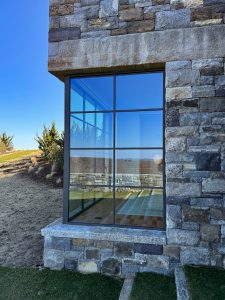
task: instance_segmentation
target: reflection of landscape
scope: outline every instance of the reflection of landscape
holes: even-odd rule
[[[116,224],[125,225],[155,227],[163,227],[163,193],[162,189],[148,189],[126,188],[116,188],[115,211],[115,218]],[[70,218],[76,222],[81,222],[103,224],[113,224],[113,193],[108,188],[102,187],[97,188],[73,188],[70,192]]]
[[[116,185],[121,186],[147,186],[162,187],[163,185],[162,171],[163,167],[162,160],[160,159],[156,160],[140,159],[116,159]],[[73,185],[113,185],[113,177],[112,173],[113,169],[113,162],[111,158],[104,158],[82,157],[71,157],[70,172],[70,184]]]

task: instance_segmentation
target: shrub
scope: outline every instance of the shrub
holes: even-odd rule
[[[6,132],[2,132],[4,133],[0,134],[0,152],[4,152],[13,150],[13,146],[12,139],[13,141],[13,136],[8,136]]]
[[[55,122],[52,122],[51,128],[47,128],[44,124],[44,128],[41,136],[39,136],[37,135],[35,139],[36,140],[38,144],[38,148],[42,151],[45,158],[48,159],[49,153],[51,149],[52,146],[58,138],[59,137],[58,134],[55,124]]]
[[[47,161],[51,163],[56,163],[57,168],[59,172],[63,172],[64,156],[64,134],[59,135],[54,122],[53,121],[51,128],[47,128],[45,125],[41,137],[37,135],[37,138],[35,139],[38,143],[38,145],[39,149],[43,151],[43,154],[46,160]]]

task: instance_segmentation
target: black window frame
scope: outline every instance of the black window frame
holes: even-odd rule
[[[114,227],[123,228],[128,228],[163,231],[166,231],[166,187],[165,144],[166,107],[165,92],[165,69],[156,69],[152,70],[117,72],[82,73],[84,74],[66,76],[64,82],[65,86],[64,95],[65,99],[64,104],[64,129],[65,133],[64,146],[64,173],[63,196],[63,224],[71,225],[88,226]],[[114,106],[112,110],[101,110],[102,113],[108,112],[113,112],[113,148],[104,148],[104,150],[113,150],[113,185],[109,188],[113,188],[113,194],[114,224],[106,224],[78,222],[71,221],[69,217],[69,201],[70,179],[70,151],[74,149],[79,150],[103,150],[103,148],[70,148],[70,124],[71,114],[78,113],[70,110],[71,102],[71,84],[70,86],[71,79],[90,77],[99,77],[103,76],[112,76],[114,79],[114,99],[113,104]],[[163,180],[163,186],[158,189],[163,190],[163,224],[162,228],[156,227],[134,226],[115,224],[115,196],[116,192],[115,188],[121,187],[115,184],[116,175],[115,164],[115,156],[116,150],[124,150],[122,149],[131,150],[162,150],[163,156],[163,172],[162,176]],[[146,111],[162,111],[163,122],[162,147],[116,147],[115,143],[116,115],[117,112],[137,112]],[[163,103],[162,108],[135,109],[117,110],[115,105],[116,97],[116,76],[121,75],[148,74],[151,73],[163,73]],[[148,189],[151,186],[132,186],[132,188]],[[96,113],[96,111],[89,111],[83,113]],[[97,185],[90,185],[90,187],[100,187]],[[129,188],[129,186],[120,186],[124,188]],[[100,186],[104,188],[104,185]]]

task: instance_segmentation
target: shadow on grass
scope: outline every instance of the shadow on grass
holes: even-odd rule
[[[225,270],[211,267],[188,266],[185,266],[184,268],[190,294],[191,294],[192,300],[225,300]]]
[[[175,281],[174,277],[170,277],[157,274],[153,273],[138,273],[135,278],[132,292],[131,296],[131,300],[165,300],[163,299],[170,300],[176,300],[176,292]]]
[[[65,271],[53,271],[46,269],[40,271],[30,268],[10,268],[0,267],[0,299],[21,300],[32,300],[36,299],[47,300],[51,300],[55,299],[66,300],[70,299],[77,300],[118,300],[123,283],[123,279],[116,279],[98,274],[84,275],[75,272]]]

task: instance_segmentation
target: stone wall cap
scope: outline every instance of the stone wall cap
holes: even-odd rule
[[[62,219],[58,219],[46,227],[41,230],[42,236],[47,237],[55,237],[74,238],[78,238],[96,240],[100,240],[115,241],[126,242],[141,243],[166,245],[166,232],[157,230],[141,229],[125,228],[115,227],[97,226],[77,225],[63,224]]]

